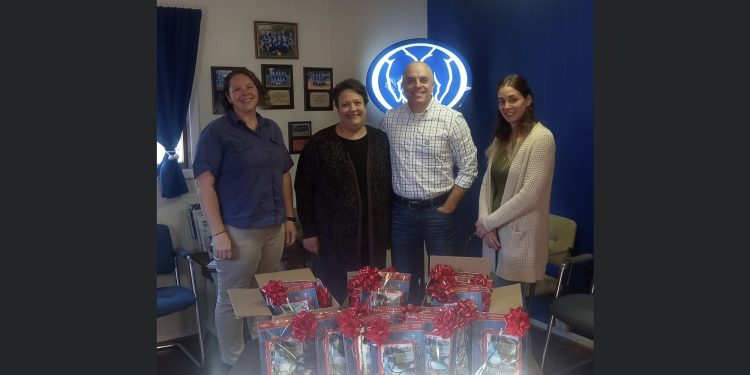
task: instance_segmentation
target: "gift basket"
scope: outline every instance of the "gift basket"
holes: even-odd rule
[[[448,307],[453,306],[459,301],[467,299],[473,300],[477,307],[478,311],[485,312],[489,311],[491,301],[492,287],[492,280],[485,274],[465,272],[457,272],[450,266],[443,264],[435,264],[430,271],[430,279],[426,287],[427,293],[431,301],[431,305],[437,307]]]
[[[509,314],[487,313],[479,313],[471,325],[472,344],[471,353],[471,362],[472,374],[479,375],[501,374],[520,375],[523,371],[523,339],[530,326],[528,315],[520,308],[512,309]]]
[[[329,307],[331,306],[331,297],[327,289],[318,278],[314,281],[310,280],[282,281],[278,280],[270,280],[265,286],[260,289],[267,305],[269,309],[274,316]]]
[[[393,267],[378,271],[377,267],[371,267],[367,266],[357,271],[348,273],[348,288],[350,305],[361,304],[367,304],[371,307],[384,306],[401,306],[408,300],[411,275],[397,272]]]

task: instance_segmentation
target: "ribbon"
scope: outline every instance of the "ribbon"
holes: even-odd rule
[[[455,296],[455,292],[452,287],[458,286],[458,282],[454,278],[450,277],[441,277],[437,279],[431,279],[427,287],[427,291],[430,296],[438,300],[439,302],[444,303],[451,302]]]
[[[287,293],[286,289],[281,281],[277,280],[270,280],[261,290],[265,295],[267,299],[269,299],[271,304],[275,306],[281,306],[286,303],[287,297]]]
[[[381,283],[382,277],[379,273],[377,267],[366,266],[359,270],[359,275],[356,277],[359,277],[361,281],[363,290],[367,292],[371,292],[381,287]]]
[[[458,302],[455,306],[451,307],[447,310],[438,313],[433,320],[434,328],[433,333],[437,334],[446,339],[452,336],[457,329],[467,326],[478,316],[476,303],[470,299],[466,299]]]
[[[374,320],[369,322],[364,335],[367,339],[376,344],[381,345],[386,342],[389,332],[389,323],[385,320],[381,318],[378,318]]]
[[[292,319],[291,326],[292,333],[295,338],[301,341],[304,341],[310,338],[314,338],[316,335],[316,330],[318,323],[316,319],[313,314],[306,311],[303,311],[299,313]]]
[[[347,308],[349,309],[342,310],[339,316],[335,317],[339,327],[339,330],[347,337],[354,339],[360,335],[363,327],[363,323],[355,308]]]
[[[505,317],[506,323],[504,333],[515,336],[524,337],[530,327],[529,316],[521,307],[510,309],[510,313]]]
[[[318,303],[320,308],[326,308],[332,306],[331,298],[330,294],[326,287],[319,280],[316,286],[316,292]]]
[[[399,307],[401,311],[398,317],[401,322],[404,322],[406,318],[406,313],[418,313],[423,310],[420,306],[416,306],[412,304],[408,304],[404,306]]]
[[[478,285],[483,286],[489,289],[491,293],[493,289],[493,283],[491,279],[485,274],[478,274],[473,276],[469,279],[469,283],[472,285]]]
[[[443,264],[437,264],[431,268],[430,273],[430,278],[433,280],[439,280],[444,278],[448,276],[455,276],[456,274],[455,270],[451,267],[447,265]]]

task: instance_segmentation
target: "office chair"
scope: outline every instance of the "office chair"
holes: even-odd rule
[[[594,334],[593,309],[594,295],[594,286],[593,282],[589,293],[580,293],[564,294],[564,285],[568,284],[573,265],[591,261],[593,260],[593,254],[584,253],[570,258],[562,263],[555,294],[555,298],[549,306],[550,314],[545,342],[542,355],[541,370],[543,371],[552,330],[556,319],[565,323],[571,328],[593,338]]]
[[[554,293],[557,285],[557,281],[562,263],[572,256],[576,235],[577,227],[577,223],[571,219],[553,214],[549,214],[549,249],[548,262],[545,272],[545,276],[537,282],[537,287],[534,295],[545,295]]]
[[[200,350],[200,360],[196,359],[181,343],[175,343],[164,345],[157,345],[157,350],[173,347],[178,347],[200,368],[203,364],[205,359],[203,341],[202,328],[196,291],[196,287],[191,256],[183,249],[173,247],[169,228],[163,224],[157,224],[157,275],[162,275],[174,273],[176,281],[175,285],[164,287],[157,287],[157,318],[184,310],[194,305]],[[176,256],[184,257],[188,262],[192,286],[192,290],[180,285],[178,262]]]

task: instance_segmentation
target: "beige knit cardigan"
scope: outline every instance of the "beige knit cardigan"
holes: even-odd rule
[[[482,181],[479,198],[479,217],[487,230],[496,229],[499,237],[501,248],[497,253],[498,259],[495,273],[502,278],[510,281],[533,282],[543,278],[548,257],[549,217],[550,196],[555,159],[555,142],[552,133],[538,121],[520,147],[511,163],[500,206],[495,212],[490,212],[493,200],[491,170],[495,152],[490,155],[487,167]],[[483,241],[483,257],[494,260],[496,251],[492,249]]]

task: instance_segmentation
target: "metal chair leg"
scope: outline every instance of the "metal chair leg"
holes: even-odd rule
[[[542,358],[540,368],[543,374],[543,372],[546,358],[548,347],[552,332],[553,327],[555,322],[555,318],[554,315],[550,315],[550,319],[548,325],[545,341],[543,349]]]
[[[204,343],[202,331],[202,323],[200,315],[199,306],[199,300],[197,294],[197,290],[195,280],[193,267],[192,262],[192,258],[188,257],[188,263],[190,272],[192,288],[194,294],[196,299],[194,305],[195,310],[196,322],[198,333],[199,338],[200,356],[200,362],[191,357],[198,367],[202,367],[204,363],[205,359],[204,347]]]
[[[530,288],[529,295],[527,299],[528,301],[527,303],[526,310],[531,317],[531,307],[535,291],[536,282],[532,282],[534,283],[531,283]]]

